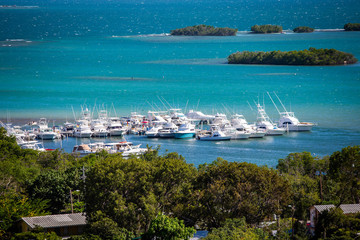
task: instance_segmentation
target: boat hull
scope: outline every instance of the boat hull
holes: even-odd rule
[[[228,136],[224,137],[209,137],[207,136],[203,137],[199,136],[198,139],[198,140],[203,141],[227,141],[231,139],[232,138]]]
[[[195,135],[195,133],[175,133],[174,136],[176,139],[180,139],[193,138]]]

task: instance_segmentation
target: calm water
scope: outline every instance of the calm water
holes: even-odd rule
[[[289,34],[255,35],[241,33],[233,37],[175,37],[158,35],[179,27],[204,23],[209,25],[235,27],[242,31],[248,31],[253,24],[278,24],[289,30],[302,25],[323,29],[342,28],[346,22],[359,22],[360,2],[327,0],[315,3],[308,0],[203,1],[158,0],[154,1],[109,1],[102,3],[98,1],[46,1],[0,1],[0,5],[10,4],[23,5],[39,5],[34,9],[0,9],[0,118],[23,119],[46,117],[50,119],[73,119],[72,106],[77,114],[84,103],[92,108],[95,104],[110,107],[114,105],[118,115],[129,115],[131,111],[145,112],[152,109],[164,108],[159,98],[165,98],[171,106],[189,109],[198,109],[210,114],[218,112],[244,114],[250,123],[255,120],[254,101],[265,102],[268,114],[274,119],[279,118],[276,110],[266,95],[266,91],[277,93],[287,108],[295,112],[300,120],[317,122],[318,126],[310,133],[294,133],[281,137],[270,137],[262,140],[236,141],[220,143],[206,143],[194,141],[154,140],[133,136],[128,140],[145,145],[161,145],[163,150],[177,151],[192,163],[198,164],[211,161],[219,157],[232,161],[245,161],[274,166],[277,160],[292,152],[309,151],[321,156],[329,154],[346,146],[360,144],[360,64],[328,67],[225,65],[227,56],[236,51],[302,50],[310,47],[323,48],[332,48],[351,53],[360,59],[360,32],[317,32],[309,34]],[[46,147],[62,147],[68,152],[78,140],[70,139],[63,142],[45,142]],[[19,41],[6,41],[6,39],[24,39]]]

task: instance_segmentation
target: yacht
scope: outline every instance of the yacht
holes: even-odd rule
[[[195,135],[195,125],[190,123],[185,123],[181,125],[180,125],[177,132],[175,132],[174,136],[176,139],[193,138]]]
[[[233,114],[231,121],[231,125],[238,131],[244,131],[250,133],[249,138],[262,138],[265,136],[266,132],[264,129],[261,129],[253,125],[248,124],[248,123],[243,115],[235,114],[234,116]]]
[[[308,122],[300,122],[295,116],[294,112],[288,112],[280,99],[276,93],[274,91],[274,94],[277,98],[284,110],[284,112],[280,112],[277,106],[271,96],[269,92],[267,92],[268,95],[278,112],[280,116],[280,118],[278,122],[278,126],[284,128],[288,131],[311,131],[312,127],[316,124]]]
[[[266,113],[264,108],[259,104],[257,104],[258,114],[257,123],[256,121],[256,126],[260,128],[265,130],[267,136],[277,136],[282,135],[285,133],[286,129],[284,128],[280,128],[278,127],[274,124],[272,122]]]
[[[109,133],[109,132],[105,126],[104,124],[104,120],[102,119],[95,119],[91,121],[91,128],[94,137],[107,137]]]
[[[163,128],[162,127],[161,125],[155,125],[145,132],[145,135],[149,138],[154,138],[159,137],[159,130]]]
[[[107,130],[109,131],[109,135],[112,136],[121,136],[126,133],[126,129],[123,128],[121,122],[121,120],[117,117],[112,117],[108,119]]]
[[[295,117],[294,112],[281,112],[280,114],[280,118],[278,122],[278,126],[284,128],[288,131],[311,131],[313,126],[315,125],[314,123],[306,122],[301,122]]]
[[[223,141],[230,140],[231,138],[231,136],[229,136],[224,133],[218,128],[212,128],[210,134],[206,134],[197,136],[197,139],[203,141]]]
[[[90,128],[87,124],[87,120],[78,120],[76,128],[75,127],[73,135],[74,137],[83,138],[89,138],[91,137],[93,133]]]
[[[170,122],[166,123],[168,124],[163,125],[163,126],[158,132],[158,136],[161,138],[174,138],[175,134],[178,130],[178,128],[174,123]]]
[[[40,128],[37,133],[37,138],[44,140],[53,140],[61,137],[59,133],[53,131],[53,129],[49,128]]]

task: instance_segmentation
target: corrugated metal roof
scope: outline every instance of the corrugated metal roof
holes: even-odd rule
[[[315,209],[319,212],[321,213],[322,212],[326,210],[331,210],[329,209],[336,207],[333,205],[314,205]]]
[[[360,204],[343,204],[341,205],[340,206],[341,211],[342,210],[344,214],[357,213],[359,213],[360,211]],[[326,210],[329,210],[335,207],[334,205],[314,205],[315,209],[321,213],[322,212]]]
[[[32,228],[34,228],[37,226],[44,228],[50,228],[59,227],[85,225],[86,223],[86,218],[84,213],[75,213],[73,214],[65,214],[51,215],[32,217],[23,217],[22,220],[28,225]]]
[[[344,214],[355,213],[359,213],[360,211],[360,204],[344,204],[340,205],[341,206],[339,207],[343,210]]]

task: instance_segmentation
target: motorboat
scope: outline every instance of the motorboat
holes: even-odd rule
[[[73,149],[72,153],[77,154],[81,157],[88,155],[92,153],[94,153],[97,151],[93,151],[90,147],[90,146],[86,144],[83,144],[79,145],[75,145]]]
[[[231,138],[231,136],[229,136],[224,133],[218,128],[212,128],[210,134],[202,134],[197,136],[197,139],[203,141],[223,141],[230,140]]]
[[[91,121],[91,128],[94,137],[107,137],[109,135],[109,131],[107,129],[104,124],[104,121],[101,119],[96,119]]]
[[[145,132],[145,135],[149,138],[154,138],[159,137],[159,130],[163,128],[162,127],[161,125],[156,126],[158,125],[155,125]]]
[[[281,112],[280,114],[280,118],[278,122],[278,126],[284,128],[288,131],[311,131],[313,126],[315,125],[314,123],[306,122],[301,122],[295,117],[294,112]]]
[[[89,138],[91,137],[93,133],[90,128],[86,123],[82,121],[78,121],[78,123],[75,129],[74,130],[73,136],[75,137],[82,138]]]
[[[250,133],[249,138],[262,138],[265,136],[266,132],[264,129],[261,129],[252,124],[251,125],[249,124],[248,123],[243,115],[237,114],[232,115],[231,124],[237,131],[244,131]]]
[[[285,133],[286,129],[282,128],[280,128],[274,124],[273,123],[270,119],[266,113],[264,108],[259,104],[257,104],[258,114],[256,125],[258,128],[263,129],[267,132],[266,133],[265,135],[270,136],[277,136],[282,135]]]
[[[37,133],[37,138],[44,140],[53,140],[61,137],[59,133],[53,131],[53,129],[49,128],[39,128],[39,131]]]
[[[127,130],[122,127],[121,120],[119,118],[115,117],[112,117],[108,119],[107,131],[108,130],[109,131],[109,135],[112,136],[121,136],[126,133]]]
[[[175,134],[178,130],[178,128],[174,123],[170,122],[166,123],[168,124],[163,125],[162,129],[159,129],[158,134],[159,137],[162,138],[174,138]]]
[[[21,148],[22,149],[30,149],[42,152],[45,152],[46,150],[43,146],[41,142],[35,141],[20,141],[22,142],[17,142],[18,144]]]
[[[177,132],[174,133],[174,137],[177,139],[192,138],[195,136],[195,125],[190,123],[185,123],[181,125],[180,125]]]
[[[284,112],[280,112],[277,106],[269,93],[270,92],[266,92],[271,100],[272,101],[280,116],[280,118],[278,122],[278,126],[286,129],[286,131],[311,131],[312,127],[316,124],[308,122],[300,122],[298,118],[294,116],[296,115],[292,112],[287,111],[281,100],[275,92],[274,93],[284,110]]]

